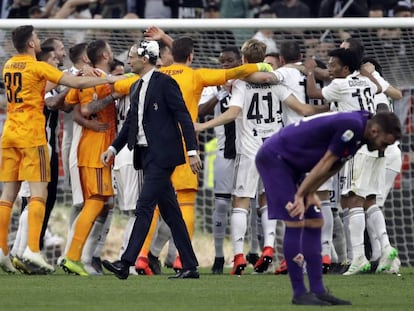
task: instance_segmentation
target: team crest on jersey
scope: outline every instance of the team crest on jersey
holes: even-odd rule
[[[354,136],[354,132],[351,130],[346,130],[341,137],[341,140],[344,142],[349,142]]]
[[[153,110],[156,111],[158,110],[158,104],[157,103],[153,103]]]

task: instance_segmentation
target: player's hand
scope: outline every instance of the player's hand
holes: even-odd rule
[[[299,216],[299,220],[303,220],[304,216],[305,210],[304,198],[299,196],[295,196],[295,200],[294,203],[290,202],[287,203],[286,207],[285,207],[291,217],[293,218],[297,216]]]
[[[94,131],[99,132],[103,132],[107,130],[109,128],[109,124],[107,123],[103,123],[95,119],[90,119],[88,123],[89,128],[93,130]]]
[[[258,69],[258,71],[263,72],[271,72],[273,71],[273,67],[270,64],[262,62],[263,63],[257,63]]]
[[[160,28],[156,26],[150,26],[145,30],[144,35],[145,39],[150,40],[156,40],[158,41],[162,39],[165,34],[165,32]]]
[[[103,165],[107,166],[111,164],[113,160],[115,155],[113,151],[109,149],[107,150],[101,154],[100,158]]]
[[[194,124],[194,128],[196,132],[199,132],[204,131],[204,127],[202,123],[195,122]]]
[[[303,64],[305,69],[305,74],[310,71],[312,71],[317,67],[317,63],[316,63],[315,59],[311,58],[307,58]]]
[[[198,154],[191,156],[189,156],[189,162],[191,169],[194,174],[197,174],[201,172],[202,167],[202,163],[200,158]]]
[[[375,67],[372,63],[368,62],[361,65],[360,71],[361,75],[367,76],[371,74],[375,71]]]
[[[220,101],[229,96],[229,93],[227,89],[225,88],[221,88],[223,89],[220,89],[216,95],[217,100]]]
[[[101,71],[100,71],[96,68],[94,68],[89,65],[85,64],[79,72],[78,75],[93,77],[100,77],[102,73]]]

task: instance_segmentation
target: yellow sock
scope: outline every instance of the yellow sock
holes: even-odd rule
[[[0,247],[3,251],[6,256],[9,252],[7,240],[8,242],[8,233],[11,216],[12,204],[13,206],[12,202],[0,200]]]
[[[31,251],[36,252],[40,252],[40,238],[45,212],[45,199],[41,197],[31,197],[28,206],[28,239],[27,244]]]
[[[83,248],[87,238],[95,221],[98,216],[102,211],[104,207],[104,201],[97,199],[87,199],[79,215],[76,223],[72,241],[67,241],[70,243],[70,247],[66,255],[69,259],[75,261],[79,261],[81,257]]]
[[[194,190],[178,190],[177,193],[177,200],[178,200],[183,217],[185,223],[190,237],[191,240],[192,238],[194,233],[195,219],[195,203],[196,193],[198,193]]]
[[[154,213],[149,230],[143,245],[139,254],[139,257],[148,257],[148,255],[153,237],[155,233],[157,223],[159,216],[159,211],[158,207],[156,207]]]

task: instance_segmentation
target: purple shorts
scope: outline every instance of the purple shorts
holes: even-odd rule
[[[268,211],[268,215],[269,219],[277,219],[289,221],[299,221],[299,217],[291,217],[286,209],[287,202],[294,202],[294,196],[297,190],[303,174],[299,174],[292,169],[283,159],[282,157],[263,148],[260,149],[256,156],[256,165],[263,182],[267,199]],[[305,212],[305,219],[323,218],[319,209],[312,206]]]

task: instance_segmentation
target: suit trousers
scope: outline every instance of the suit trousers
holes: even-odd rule
[[[196,268],[198,264],[191,242],[171,181],[171,175],[176,167],[166,168],[162,168],[158,166],[152,161],[145,161],[145,157],[150,156],[146,148],[141,148],[141,153],[144,159],[143,163],[146,163],[143,169],[144,175],[142,189],[137,204],[135,213],[136,217],[127,248],[120,259],[132,266],[135,262],[139,252],[141,249],[148,232],[153,216],[155,207],[158,203],[159,210],[161,215],[170,228],[174,241],[182,262],[184,270],[188,269],[192,270]]]

